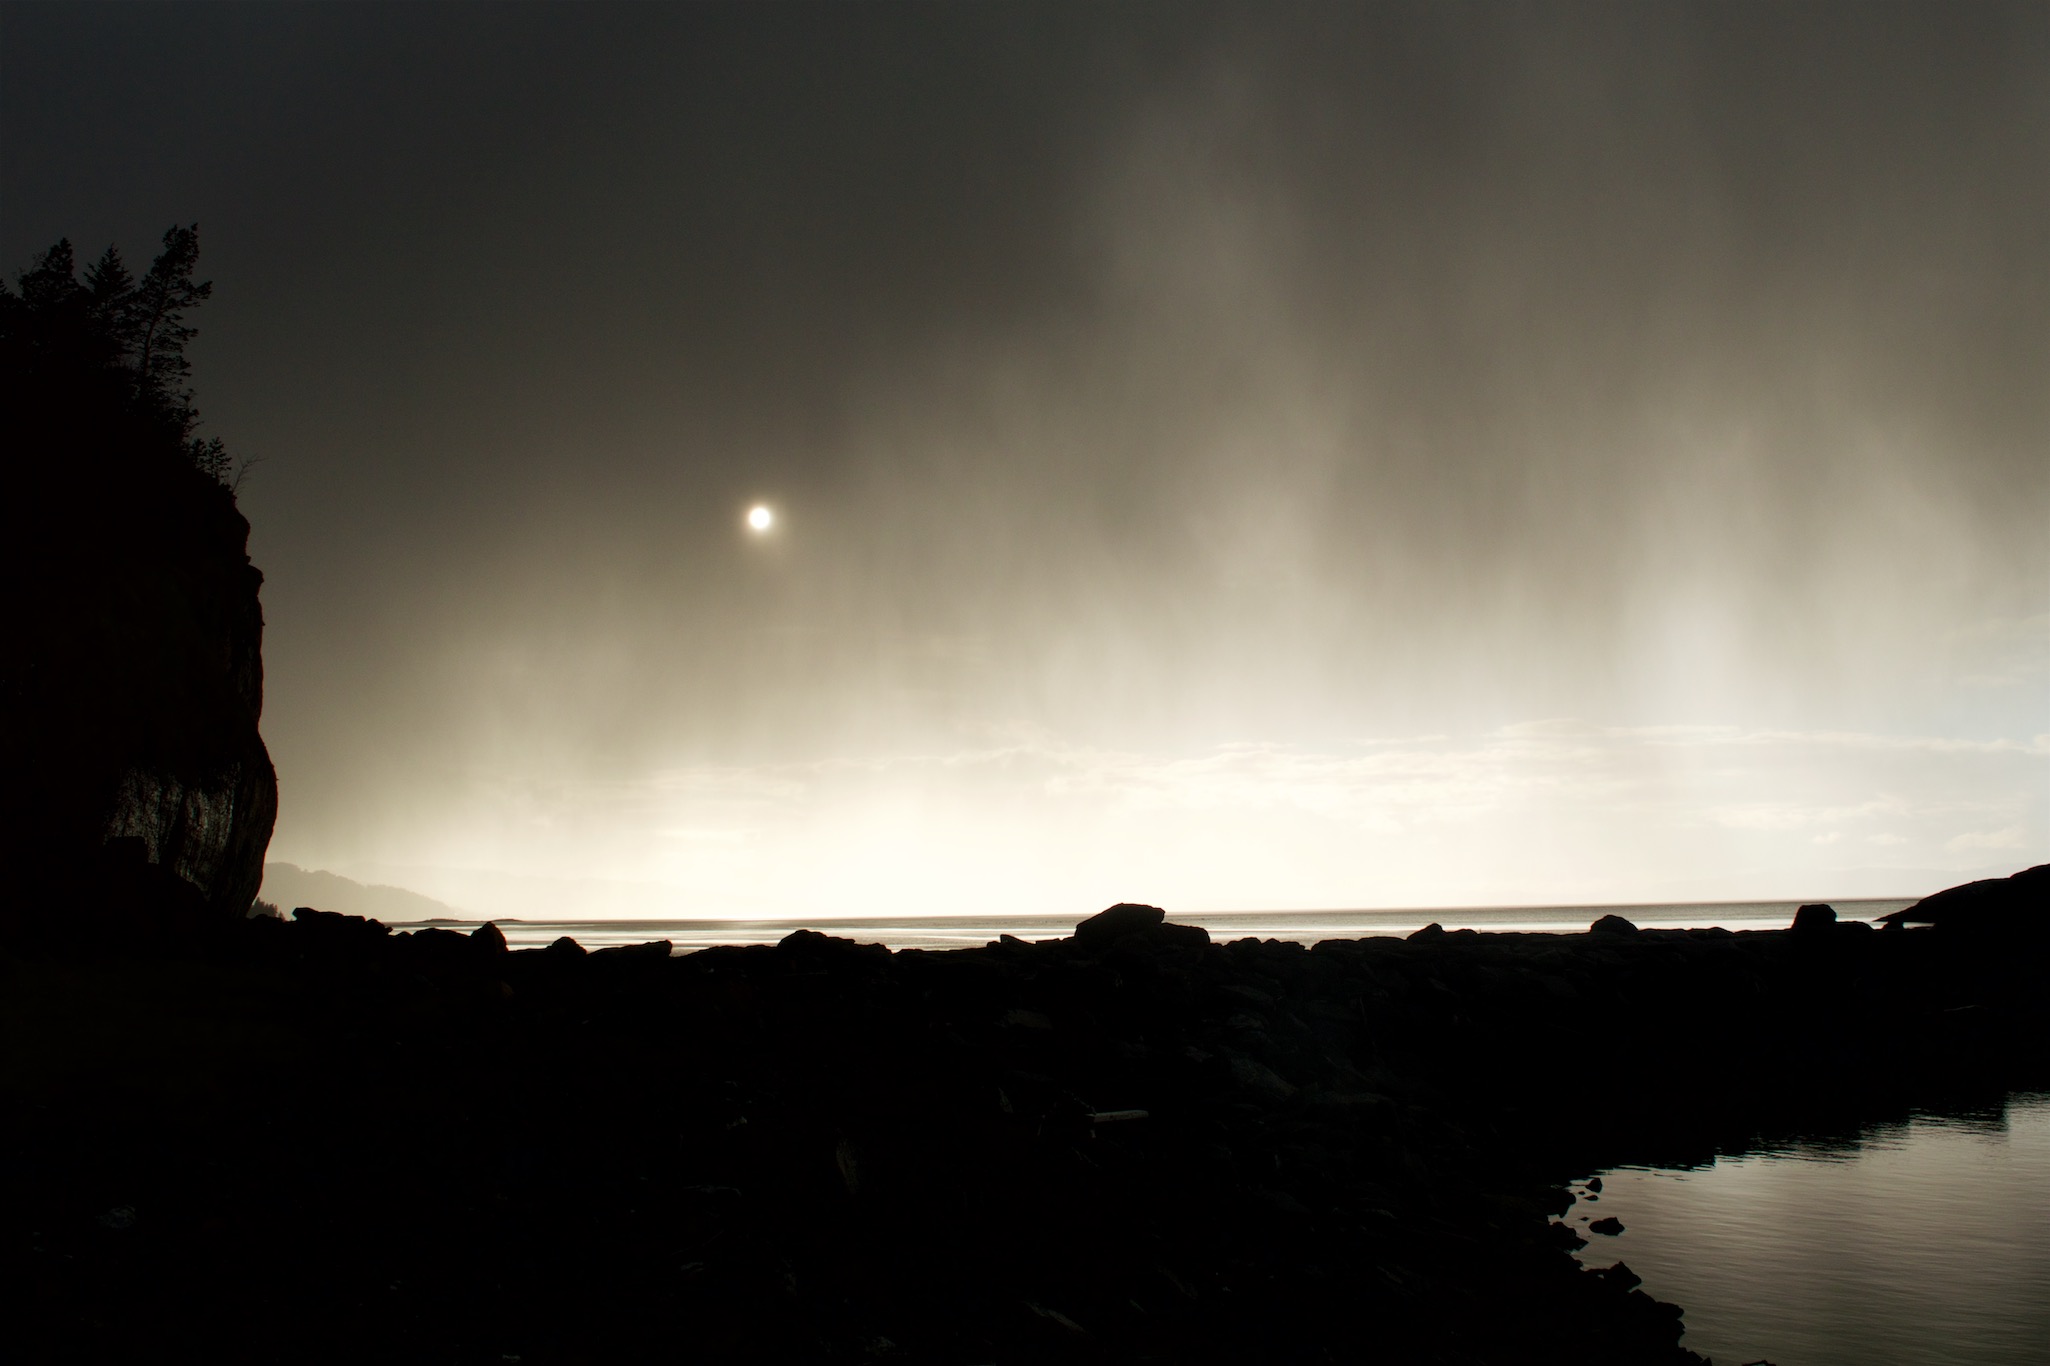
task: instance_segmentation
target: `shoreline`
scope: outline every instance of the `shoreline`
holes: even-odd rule
[[[438,917],[418,920],[380,919],[397,933],[440,928],[468,934],[488,923],[496,925],[514,948],[542,947],[565,934],[594,949],[668,938],[679,954],[711,947],[773,943],[800,928],[899,950],[985,947],[1004,931],[1031,942],[1068,936],[1075,917],[1043,914],[1029,916],[827,916],[796,918],[596,918]],[[1404,937],[1436,922],[1449,929],[1471,928],[1481,933],[1576,934],[1605,914],[1621,914],[1646,930],[1722,927],[1739,932],[1787,926],[1801,902],[1789,899],[1772,901],[1503,906],[1494,907],[1295,910],[1170,913],[1175,923],[1201,926],[1219,943],[1239,938],[1280,939],[1310,945],[1328,939]],[[1915,903],[1915,898],[1862,898],[1833,901],[1841,919],[1872,920]]]
[[[29,1120],[14,1137],[12,1200],[35,1284],[32,1342],[53,1361],[192,1340],[220,1360],[627,1361],[657,1354],[744,1361],[1688,1361],[1676,1309],[1645,1296],[1627,1269],[1590,1271],[1575,1262],[1568,1181],[1624,1163],[1686,1166],[1786,1127],[1826,1125],[2050,1082],[2042,936],[1988,942],[1943,928],[1889,932],[1850,922],[1768,931],[1636,929],[1608,922],[1571,936],[1435,933],[1302,944],[1211,937],[1124,906],[1055,941],[898,952],[801,930],[774,946],[711,948],[672,958],[669,944],[508,951],[495,931],[394,934],[378,923],[331,915],[170,928],[130,917],[125,938],[9,940],[3,963],[15,1038],[5,1084]]]

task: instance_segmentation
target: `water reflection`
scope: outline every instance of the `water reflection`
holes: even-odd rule
[[[1623,1168],[1604,1174],[1598,1196],[1584,1190],[1568,1219],[1585,1232],[1596,1220],[1615,1218],[1625,1231],[1612,1237],[1593,1234],[1580,1259],[1591,1266],[1626,1261],[1653,1295],[1685,1307],[1686,1345],[1726,1366],[1769,1359],[1777,1366],[2037,1366],[2050,1358],[2050,1094],[2016,1095],[2003,1110],[1913,1119],[1874,1128],[1853,1140],[1809,1140],[1684,1171]]]

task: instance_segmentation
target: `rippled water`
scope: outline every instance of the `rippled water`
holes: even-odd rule
[[[2004,1113],[1959,1117],[1924,1116],[1867,1131],[1854,1142],[1814,1143],[1720,1160],[1690,1172],[1627,1168],[1605,1173],[1599,1197],[1582,1197],[1568,1217],[1576,1224],[1613,1215],[1625,1226],[1616,1237],[1592,1236],[1580,1259],[1591,1266],[1626,1262],[1652,1295],[1684,1306],[1685,1345],[1724,1366],[1763,1361],[1783,1366],[2035,1366],[2050,1362],[2050,1094],[2013,1096]]]

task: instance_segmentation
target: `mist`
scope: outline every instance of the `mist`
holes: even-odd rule
[[[207,429],[260,461],[241,495],[266,583],[267,736],[283,791],[272,858],[402,886],[477,912],[702,915],[1053,911],[1141,899],[1177,910],[1921,894],[1975,870],[2050,861],[2050,22],[2042,6],[999,6],[10,10],[5,19],[3,245],[12,268],[62,234],[93,250],[198,219],[216,292],[194,352]]]

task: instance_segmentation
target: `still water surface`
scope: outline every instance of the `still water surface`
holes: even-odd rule
[[[1618,1217],[1625,1231],[1613,1237],[1594,1235],[1579,1257],[1590,1266],[1623,1261],[1644,1280],[1643,1290],[1684,1307],[1684,1345],[1723,1366],[1767,1360],[1779,1366],[2037,1366],[2050,1362],[2050,1093],[2012,1096],[2004,1113],[1922,1117],[1869,1129],[1853,1141],[1798,1143],[1683,1171],[1629,1168],[1603,1173],[1603,1190],[1593,1201],[1583,1194],[1568,1220]]]

